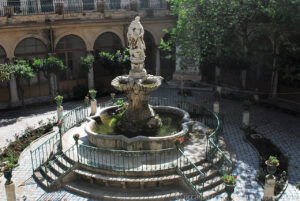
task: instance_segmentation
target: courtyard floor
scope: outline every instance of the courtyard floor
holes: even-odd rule
[[[251,115],[251,127],[258,131],[267,138],[271,139],[289,159],[289,184],[284,194],[280,200],[285,201],[293,201],[300,200],[300,191],[296,189],[296,183],[300,181],[300,121],[299,117],[260,107],[253,106],[250,111]],[[255,150],[244,139],[244,134],[241,129],[242,115],[242,107],[239,102],[230,100],[221,100],[221,112],[224,116],[224,139],[231,146],[237,157],[237,161],[234,173],[238,177],[237,182],[237,186],[233,195],[234,200],[260,200],[263,195],[263,189],[255,180],[257,172],[259,168],[259,159]],[[42,143],[52,135],[50,134],[40,139],[35,143],[26,149],[22,154],[19,161],[20,166],[16,168],[13,173],[13,179],[16,186],[17,200],[28,200],[32,201],[39,200],[64,201],[83,200],[91,200],[73,194],[66,191],[59,191],[48,193],[38,186],[31,176],[32,172],[30,154],[30,150]],[[54,106],[39,106],[0,113],[0,149],[8,145],[9,140],[13,140],[16,133],[21,133],[28,127],[37,127],[40,120],[55,119],[56,113]],[[152,94],[155,96],[161,96],[166,97],[177,96],[177,90],[162,88]],[[194,91],[198,99],[194,99],[198,103],[206,99],[211,100],[211,92]],[[0,179],[0,200],[6,200],[4,185],[5,180],[2,176]],[[78,101],[76,102],[70,102],[63,104],[65,112],[83,103]],[[224,192],[223,194],[211,200],[224,200],[226,196]]]

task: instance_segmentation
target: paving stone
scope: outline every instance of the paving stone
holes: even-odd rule
[[[289,171],[289,183],[288,187],[280,200],[283,201],[293,201],[300,200],[300,191],[296,189],[297,182],[300,182],[300,138],[299,131],[300,119],[294,116],[264,108],[253,106],[250,111],[250,117],[251,127],[255,128],[260,134],[269,139],[282,150],[283,153],[290,158]],[[243,140],[244,134],[240,128],[242,125],[242,107],[239,102],[228,100],[222,100],[220,105],[221,113],[225,115],[224,122],[224,138],[226,142],[230,144],[237,157],[236,166],[233,173],[238,176],[236,189],[232,197],[239,201],[260,200],[263,195],[263,188],[255,181],[259,165],[259,159],[255,150]],[[13,179],[16,184],[16,189],[17,199],[22,200],[26,197],[26,200],[33,201],[56,200],[79,201],[92,200],[81,197],[64,190],[48,193],[39,187],[32,177],[32,171],[30,155],[30,150],[43,142],[52,136],[46,136],[33,146],[28,148],[23,152],[19,162],[20,166],[15,169],[13,173]],[[14,140],[14,134],[26,129],[27,126],[36,126],[41,119],[56,116],[55,106],[41,106],[37,107],[33,107],[0,113],[0,149],[8,145],[7,140]],[[212,97],[209,92],[197,92],[193,93],[198,97],[188,97],[187,101],[195,101],[197,104],[207,98],[211,103]],[[177,97],[177,90],[162,88],[152,94],[152,96],[173,97]],[[6,200],[4,185],[4,179],[2,176],[0,186],[0,200]],[[83,103],[78,102],[69,102],[64,104],[65,112]],[[226,200],[226,192],[220,195],[210,200]],[[98,102],[105,99],[99,99]]]

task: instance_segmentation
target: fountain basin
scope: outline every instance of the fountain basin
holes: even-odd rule
[[[93,131],[93,130],[97,125],[97,120],[102,115],[107,114],[108,110],[117,109],[118,106],[112,106],[103,109],[96,115],[88,118],[88,123],[85,128],[85,132],[87,133],[89,142],[92,146],[95,146],[100,148],[122,150],[155,150],[175,147],[174,142],[174,138],[185,138],[189,131],[189,125],[191,121],[189,114],[185,111],[179,108],[168,106],[154,106],[152,107],[155,112],[162,113],[167,113],[178,116],[181,125],[179,131],[170,135],[161,137],[145,136],[140,135],[135,137],[129,138],[122,134],[116,134],[112,135],[104,134],[100,134]]]

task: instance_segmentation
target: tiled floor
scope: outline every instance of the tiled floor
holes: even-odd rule
[[[251,126],[266,137],[270,139],[290,158],[289,169],[289,185],[286,191],[280,200],[289,201],[296,201],[300,200],[300,191],[296,189],[296,183],[300,181],[300,119],[294,116],[255,106],[251,108]],[[221,113],[225,116],[224,121],[224,139],[231,145],[237,156],[237,162],[234,174],[238,176],[237,186],[233,195],[233,198],[238,201],[247,200],[260,200],[263,195],[263,189],[255,180],[256,175],[259,165],[259,161],[256,151],[242,139],[244,138],[241,128],[242,114],[242,107],[238,102],[227,100],[221,101]],[[48,193],[41,189],[31,177],[32,173],[30,155],[30,150],[46,139],[41,139],[33,147],[29,147],[24,151],[20,160],[20,166],[15,169],[13,173],[13,179],[16,183],[17,197],[20,201],[25,199],[30,201],[39,200],[71,200],[89,200],[64,191]],[[41,107],[24,110],[19,110],[0,114],[1,118],[0,125],[2,129],[0,131],[0,148],[7,145],[6,139],[13,139],[14,133],[24,129],[28,126],[35,124],[40,120],[48,117],[55,116],[55,107],[51,106],[39,106]],[[176,90],[161,89],[152,95],[154,96],[176,96]],[[198,103],[206,98],[210,101],[211,97],[208,92],[194,92],[200,95],[194,100]],[[2,176],[0,186],[0,200],[5,200],[4,180]],[[68,110],[80,104],[80,102],[73,102],[63,105]],[[224,200],[226,196],[224,192],[223,194],[211,200]],[[45,138],[51,137],[47,135]]]

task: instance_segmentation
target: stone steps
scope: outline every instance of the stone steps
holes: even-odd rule
[[[179,184],[170,186],[165,186],[148,189],[121,189],[117,188],[106,187],[96,184],[87,184],[86,182],[78,181],[72,181],[74,182],[69,182],[63,185],[64,189],[80,195],[94,199],[98,199],[104,201],[124,201],[128,200],[133,201],[140,201],[144,200],[153,201],[160,201],[173,200],[178,199],[183,196],[189,194],[189,191]]]
[[[66,173],[67,170],[75,164],[72,160],[67,158],[67,157],[63,155],[61,156],[55,156],[54,159],[43,165],[37,170],[34,172],[33,176],[35,179],[40,185],[43,188],[47,190],[50,190],[49,187],[55,180],[59,179],[62,175]]]
[[[102,174],[100,173],[82,169],[77,169],[79,170],[74,170],[72,171],[76,177],[76,179],[82,181],[82,180],[86,180],[90,183],[101,183],[102,185],[114,187],[124,188],[138,188],[142,189],[147,188],[170,185],[178,183],[181,177],[177,174],[167,174],[159,176],[155,175],[156,176],[143,176],[140,173],[141,176],[122,176]]]

